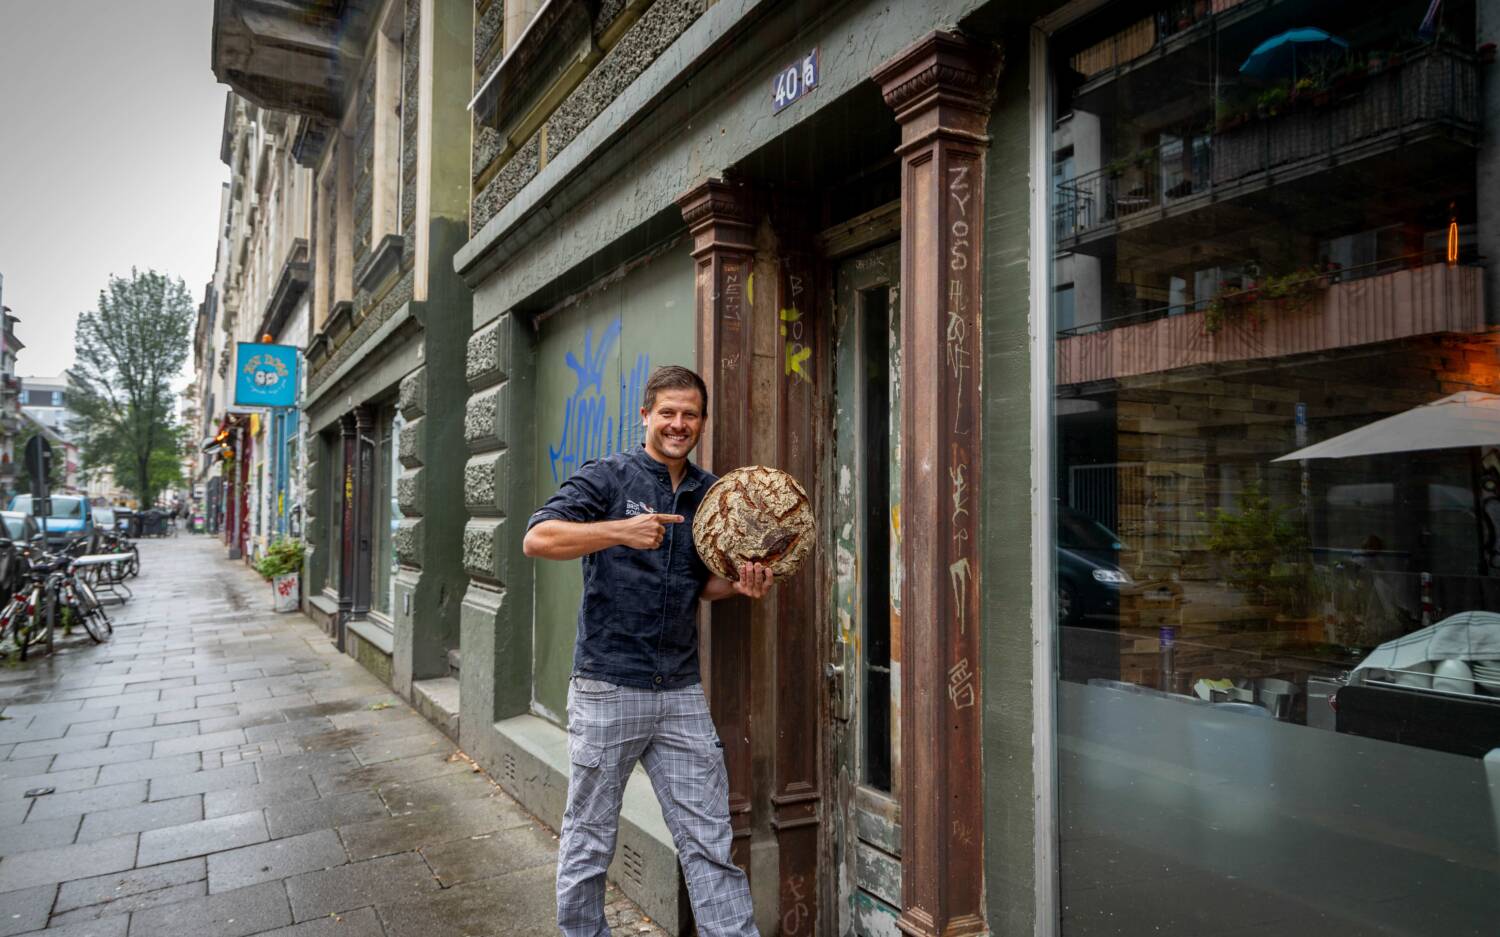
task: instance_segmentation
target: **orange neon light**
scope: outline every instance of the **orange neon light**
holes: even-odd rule
[[[1456,219],[1452,219],[1448,228],[1447,243],[1447,262],[1450,266],[1457,264],[1459,253],[1459,244],[1458,225]]]

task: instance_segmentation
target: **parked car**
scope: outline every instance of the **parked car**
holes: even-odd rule
[[[36,522],[30,514],[18,511],[0,511],[0,536],[18,544],[29,544],[39,532]]]
[[[57,495],[50,498],[51,510],[45,519],[37,518],[38,527],[45,527],[44,533],[49,544],[61,543],[91,532],[93,528],[93,517],[91,505],[85,497],[66,495]],[[34,516],[31,495],[16,495],[11,502],[8,510]]]
[[[1133,582],[1119,564],[1119,555],[1124,546],[1112,531],[1086,515],[1066,505],[1059,505],[1057,520],[1057,618],[1060,625],[1069,626],[1087,624],[1118,628],[1121,612],[1120,593]]]

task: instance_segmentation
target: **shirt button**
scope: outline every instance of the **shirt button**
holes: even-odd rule
[[[655,675],[653,679],[654,683],[660,685],[663,681],[663,676],[658,674],[659,675]]]

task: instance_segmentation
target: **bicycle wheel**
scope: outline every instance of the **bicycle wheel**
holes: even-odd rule
[[[0,646],[8,640],[20,647],[21,642],[18,633],[20,620],[23,616],[25,605],[24,599],[13,596],[0,613]]]
[[[29,649],[45,643],[51,649],[56,618],[57,597],[55,590],[38,585],[33,590],[29,603],[31,611],[21,643],[21,660],[27,659]]]
[[[93,591],[86,581],[81,578],[75,578],[73,586],[75,600],[73,604],[75,617],[79,618],[91,638],[97,643],[102,643],[109,638],[113,631],[112,624]]]
[[[130,555],[130,559],[126,565],[126,576],[131,578],[138,577],[140,569],[139,552],[138,547],[132,543],[129,551]]]

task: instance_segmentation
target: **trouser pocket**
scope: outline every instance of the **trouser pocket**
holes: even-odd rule
[[[570,770],[568,805],[568,813],[578,821],[595,823],[607,820],[613,812],[614,795],[610,767],[606,762],[604,748],[574,733],[569,738]]]
[[[727,770],[722,743],[715,738],[699,752],[698,780],[695,800],[698,806],[711,816],[724,818],[728,816],[727,796],[728,792]]]

